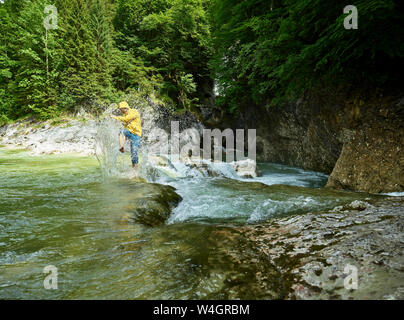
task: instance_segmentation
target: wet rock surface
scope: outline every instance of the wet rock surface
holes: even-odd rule
[[[341,154],[329,178],[327,185],[328,187],[341,188],[375,193],[386,192],[397,192],[404,191],[404,99],[391,110],[380,110],[381,114],[385,115],[378,123],[374,120],[369,124],[364,126],[359,130],[354,130],[343,146]]]
[[[165,223],[171,213],[172,209],[176,207],[182,199],[175,191],[175,188],[167,185],[154,184],[150,183],[135,182],[128,186],[132,192],[129,201],[130,204],[125,208],[127,213],[129,214],[128,218],[133,221],[148,226],[157,226]]]
[[[334,89],[306,95],[300,99],[280,106],[247,108],[235,119],[221,118],[215,125],[224,127],[229,126],[233,128],[257,128],[257,161],[280,163],[330,174],[329,187],[374,193],[404,191],[404,100],[402,92],[394,95],[358,94],[348,94],[348,90]]]
[[[230,163],[230,164],[238,175],[244,178],[255,178],[260,175],[260,171],[259,173],[257,166],[256,161],[249,159],[237,161]]]
[[[404,299],[404,197],[387,198],[360,203],[356,202],[336,210],[300,215],[272,220],[267,224],[222,230],[215,235],[220,238],[222,256],[238,267],[245,266],[246,270],[254,270],[253,275],[249,271],[250,281],[247,286],[242,279],[238,279],[239,283],[244,283],[243,290],[255,290],[256,295],[262,298],[279,299]],[[358,278],[358,289],[345,288],[344,280],[351,275],[356,267]],[[229,275],[228,281],[236,286],[238,281]]]

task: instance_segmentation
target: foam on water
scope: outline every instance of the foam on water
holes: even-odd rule
[[[404,192],[392,192],[390,193],[381,193],[381,195],[384,195],[396,197],[404,196]]]
[[[251,215],[246,222],[255,223],[272,217],[272,216],[295,212],[303,210],[309,210],[317,207],[321,204],[311,197],[297,196],[297,197],[284,200],[275,200],[269,199],[258,205],[254,210]]]
[[[226,164],[216,165],[216,169],[221,172],[221,176],[213,178],[204,176],[195,178],[188,177],[164,181],[160,181],[176,188],[178,193],[183,197],[183,201],[173,211],[169,219],[170,224],[192,221],[222,223],[258,223],[273,217],[332,209],[337,206],[365,196],[356,193],[342,192],[336,192],[326,189],[321,189],[327,181],[327,176],[324,174],[276,164],[267,164],[260,164],[261,177],[247,179],[238,177],[232,168]],[[263,183],[262,189],[258,183]]]

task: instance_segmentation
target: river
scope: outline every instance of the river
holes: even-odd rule
[[[159,227],[152,228],[129,222],[125,217],[125,207],[130,201],[129,179],[105,179],[95,158],[76,155],[52,155],[32,156],[28,151],[0,148],[0,298],[13,299],[250,299],[266,297],[264,292],[260,292],[259,285],[251,283],[256,270],[252,264],[246,267],[223,258],[222,252],[231,248],[224,248],[218,235],[234,230],[240,225],[255,224],[282,216],[333,208],[337,205],[364,196],[349,192],[340,197],[322,188],[327,180],[327,175],[276,164],[263,163],[259,165],[262,176],[254,179],[235,179],[215,177],[158,178],[157,182],[173,185],[184,199],[174,210],[167,223]],[[43,283],[46,276],[42,271],[48,264],[58,267],[58,290],[45,290]],[[270,189],[263,191],[250,181],[271,185]],[[228,281],[230,275],[239,279],[236,285]],[[290,189],[287,184],[301,187]],[[239,246],[227,242],[226,246]],[[274,283],[280,282],[274,277]]]

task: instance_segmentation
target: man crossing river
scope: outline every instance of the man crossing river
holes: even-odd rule
[[[138,161],[138,150],[140,146],[141,138],[142,134],[141,121],[139,112],[135,109],[130,108],[127,102],[123,101],[118,104],[118,108],[119,108],[123,115],[124,116],[111,116],[115,119],[121,121],[124,125],[124,129],[122,129],[119,135],[120,150],[123,154],[124,150],[125,138],[129,139],[130,143],[131,157],[133,169],[137,167]]]

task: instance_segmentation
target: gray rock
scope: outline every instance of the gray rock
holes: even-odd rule
[[[362,210],[348,209],[341,214],[330,211],[300,215],[273,220],[265,224],[231,229],[221,242],[224,246],[223,254],[241,261],[255,269],[257,274],[266,272],[270,276],[264,279],[257,276],[251,279],[251,286],[256,288],[255,297],[268,295],[272,298],[301,299],[404,299],[404,241],[404,197],[372,199],[373,203]],[[358,289],[345,288],[344,281],[350,272],[347,266],[352,266],[358,270]]]

